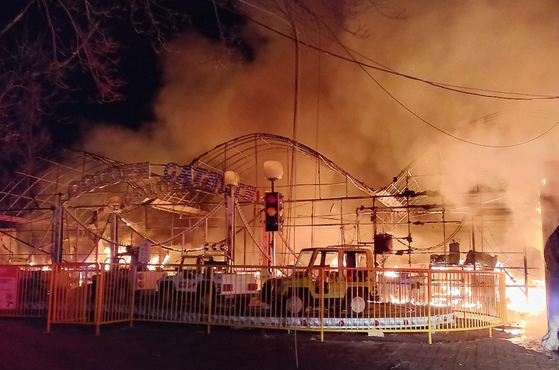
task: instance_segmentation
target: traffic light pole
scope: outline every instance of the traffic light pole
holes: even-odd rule
[[[270,266],[276,266],[276,257],[275,253],[276,239],[276,233],[274,232],[269,232],[269,245],[268,252],[271,259],[270,262]],[[271,184],[271,191],[275,193],[275,186],[274,188],[275,181],[272,179],[270,180]]]
[[[283,168],[281,162],[277,161],[266,161],[264,164],[264,175],[271,183],[271,193],[266,193],[265,198],[265,231],[268,232],[269,246],[268,248],[272,266],[276,266],[275,245],[275,233],[281,230],[281,205],[280,194],[275,191],[274,182],[282,178],[283,176]]]
[[[233,186],[228,186],[226,190],[226,211],[227,233],[227,253],[228,259],[232,262],[234,262],[235,236],[235,227],[236,229],[235,220],[235,202],[233,190]]]

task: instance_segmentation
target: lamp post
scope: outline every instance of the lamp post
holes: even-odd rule
[[[237,185],[238,187],[238,174],[233,171],[225,171],[224,176],[224,180],[226,203],[226,213],[227,235],[227,254],[228,258],[232,263],[234,260],[235,236],[235,231],[236,227],[235,222],[235,205],[234,190]]]
[[[283,177],[284,171],[283,173],[283,168],[281,162],[277,161],[268,161],[264,162],[264,174],[267,179],[271,182],[271,189],[273,193],[275,191],[274,186],[274,182],[281,179]]]
[[[119,224],[118,219],[120,214],[122,210],[122,202],[119,196],[113,196],[107,200],[107,206],[110,212],[110,248],[111,252],[110,263],[110,268],[119,263],[119,245],[118,241],[119,237],[118,232]]]

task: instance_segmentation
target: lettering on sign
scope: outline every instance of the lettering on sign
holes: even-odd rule
[[[16,266],[4,265],[0,265],[0,309],[9,310],[14,310],[17,308],[18,286],[18,278],[19,268]]]
[[[181,166],[176,163],[168,163],[164,168],[163,179],[153,184],[146,184],[122,195],[123,206],[140,204],[146,200],[158,197],[162,197],[169,192],[175,192],[183,190],[199,190],[212,193],[218,193],[222,185],[223,176],[220,172],[212,171],[201,167]],[[68,188],[68,195],[69,199],[105,186],[118,184],[119,182],[150,178],[150,163],[137,163],[124,165],[97,172],[93,175],[86,175],[79,181],[72,181]],[[239,183],[234,192],[234,198],[248,202],[253,202],[257,200],[258,195],[256,186]]]
[[[101,188],[110,185],[114,185],[124,181],[143,179],[149,179],[150,175],[149,163],[128,164],[97,172],[93,175],[86,175],[79,181],[75,181],[71,182],[68,188],[68,195],[69,199],[79,195],[85,192],[90,192],[97,188]]]
[[[193,167],[188,165],[180,166],[176,163],[168,163],[165,167],[163,177],[169,182],[178,184],[187,189],[199,189],[211,192],[218,192],[222,182],[223,176],[221,173],[212,171],[198,167]],[[249,202],[255,201],[257,197],[257,188],[253,186],[239,183],[234,193],[234,197]]]

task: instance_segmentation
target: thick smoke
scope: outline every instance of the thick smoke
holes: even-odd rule
[[[377,188],[382,185],[426,148],[445,140],[461,144],[420,121],[397,103],[394,99],[440,129],[469,140],[489,145],[503,145],[520,142],[544,130],[554,122],[553,115],[556,104],[553,100],[540,103],[507,101],[475,97],[442,90],[414,81],[370,70],[371,75],[395,97],[389,97],[358,65],[300,46],[300,91],[296,138],[338,162],[342,167]],[[387,6],[383,2],[360,13],[354,8],[346,10],[347,19],[342,23],[324,9],[318,9],[326,25],[318,25],[308,19],[298,19],[299,38],[346,57],[350,57],[334,38],[356,52],[354,56],[363,62],[374,64],[358,53],[400,72],[439,82],[497,90],[544,94],[554,94],[558,79],[552,66],[557,53],[552,42],[557,32],[555,25],[556,6],[554,2],[540,3],[535,7],[530,1],[515,1],[515,7],[508,3],[471,2],[459,6],[440,1],[419,3],[402,1]],[[162,55],[164,81],[155,108],[157,120],[148,124],[139,133],[100,126],[88,138],[85,148],[124,160],[188,160],[219,143],[247,133],[268,132],[293,137],[295,43],[250,22],[243,35],[256,51],[255,61],[247,62],[223,45],[190,35],[177,38]],[[465,144],[464,149],[475,156],[496,158],[495,167],[504,168],[508,156],[529,156],[531,163],[542,161],[541,153],[523,152],[528,146],[498,150],[496,157],[483,148]],[[292,34],[287,24],[255,8],[250,8],[251,15],[279,30]],[[496,115],[488,128],[487,122],[472,123],[490,114]],[[547,117],[532,115],[541,109],[549,112]],[[455,160],[459,162],[465,157],[457,152]],[[485,161],[485,169],[493,167],[492,161]],[[535,145],[543,151],[542,139]]]
[[[294,138],[326,155],[356,177],[376,188],[386,185],[394,175],[414,160],[421,161],[426,151],[440,155],[437,171],[442,175],[441,189],[450,196],[481,186],[507,190],[510,207],[526,226],[524,210],[537,208],[542,163],[557,157],[554,141],[559,129],[552,130],[535,141],[517,146],[550,128],[559,119],[556,100],[515,101],[475,96],[444,90],[419,82],[369,69],[368,74],[356,64],[301,46],[299,57],[300,85],[296,127],[294,131],[295,45],[293,41],[249,21],[241,36],[255,49],[255,61],[246,61],[235,51],[197,36],[188,35],[177,38],[162,55],[163,85],[154,108],[157,120],[149,123],[139,132],[99,126],[87,137],[86,149],[124,161],[177,162],[184,163],[220,143],[248,133],[266,132]],[[480,1],[457,5],[441,1],[379,3],[366,9],[351,8],[343,9],[346,19],[340,19],[340,10],[326,7],[327,2],[309,2],[322,23],[318,23],[306,14],[294,12],[299,39],[348,58],[354,58],[369,64],[379,63],[400,72],[432,81],[490,90],[555,95],[559,79],[553,67],[559,51],[553,40],[559,31],[554,22],[559,6],[553,1],[533,3],[529,1],[499,2]],[[286,34],[294,34],[289,23],[257,7],[249,7],[250,16]],[[531,245],[542,246],[537,230],[540,221],[530,212],[530,225],[522,238]]]
[[[535,138],[559,121],[558,100],[518,101],[475,96],[444,90],[419,82],[369,69],[370,76],[356,64],[300,46],[300,87],[296,129],[294,133],[295,49],[294,42],[249,21],[242,34],[255,50],[255,59],[249,62],[221,44],[190,35],[177,38],[161,56],[164,79],[155,108],[157,120],[148,124],[139,132],[100,126],[93,131],[84,145],[86,149],[125,161],[175,161],[184,163],[220,143],[248,133],[266,132],[294,138],[324,154],[356,177],[376,188],[386,185],[404,167],[428,152],[439,155],[438,173],[443,174],[441,188],[452,199],[452,194],[467,192],[479,186],[506,190],[507,205],[514,213],[515,230],[505,239],[518,249],[526,246],[541,248],[542,240],[538,207],[542,163],[558,158],[555,141],[559,133],[559,127],[524,145],[515,145]],[[452,2],[438,0],[378,2],[364,9],[344,8],[345,19],[340,19],[340,10],[327,7],[328,1],[307,1],[321,17],[322,24],[308,17],[295,19],[300,39],[347,58],[354,58],[369,64],[379,63],[399,72],[435,82],[503,92],[550,95],[559,95],[559,75],[555,68],[559,53],[557,17],[559,4],[553,0],[534,2],[529,0]],[[287,22],[254,0],[255,7],[248,7],[251,17],[291,35],[293,31]]]

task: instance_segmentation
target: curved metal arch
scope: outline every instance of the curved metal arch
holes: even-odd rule
[[[84,175],[94,173],[101,170],[119,166],[125,163],[92,153],[74,149],[66,149],[55,156],[55,160],[39,157],[34,167],[25,172],[20,172],[0,190],[0,203],[4,212],[8,209],[18,209],[11,214],[19,216],[27,209],[34,209],[49,208],[57,204],[59,195],[64,194],[71,182],[81,180]],[[191,166],[198,165],[211,168],[222,172],[227,169],[233,169],[241,176],[256,166],[253,152],[262,155],[267,153],[274,154],[291,152],[298,156],[303,156],[317,161],[331,170],[345,178],[358,189],[371,196],[375,195],[376,191],[344,170],[330,159],[311,148],[301,143],[279,135],[259,133],[241,136],[220,144],[195,158],[190,162]],[[124,181],[132,188],[144,187],[155,181],[160,181],[161,177],[156,176],[152,180],[130,180]],[[184,201],[184,197],[173,196],[174,201]],[[227,161],[225,169],[223,161]]]
[[[72,197],[65,195],[72,181],[80,181],[87,175],[124,165],[124,163],[92,153],[78,150],[65,150],[50,159],[38,158],[35,166],[27,171],[18,173],[0,192],[0,220],[8,221],[8,217],[20,217],[20,222],[35,222],[40,218],[47,220],[53,217],[51,208],[61,203],[68,214],[67,221],[74,225],[72,231],[76,241],[67,243],[78,243],[77,239],[81,233],[97,235],[98,239],[106,241],[105,228],[89,229],[88,225],[96,205],[103,206],[110,195],[142,188],[153,187],[157,182],[167,181],[152,164],[150,179],[137,179],[127,180]],[[290,189],[295,186],[312,186],[331,187],[337,196],[343,196],[353,184],[352,193],[367,197],[375,195],[375,190],[354,177],[328,158],[305,145],[282,136],[262,133],[241,136],[223,143],[193,159],[190,163],[191,168],[201,168],[223,174],[226,170],[234,170],[241,176],[245,185],[261,189],[269,186],[263,176],[259,179],[260,164],[267,160],[281,158],[288,167],[288,183],[285,187]],[[202,189],[179,189],[169,186],[165,191],[150,195],[142,204],[154,210],[171,212],[168,216],[177,220],[191,217],[197,225],[201,219],[215,217],[217,209],[223,207],[223,192],[207,192]],[[191,227],[177,234],[171,233],[153,235],[153,228],[149,230],[136,222],[140,218],[130,214],[134,222],[126,225],[141,237],[159,245],[169,242],[171,247],[184,235],[190,231]],[[297,177],[299,184],[293,182],[293,158],[297,158],[296,167],[302,168],[305,176]],[[51,226],[38,226],[36,235],[41,232],[45,235],[51,232]],[[315,169],[320,169],[323,179],[314,184]],[[186,209],[193,206],[204,212],[199,214],[191,213]],[[28,236],[29,243],[35,243],[31,232]],[[302,184],[302,178],[310,179],[310,184]],[[168,204],[165,209],[161,204]]]
[[[227,169],[231,169],[237,172],[242,176],[245,171],[257,165],[252,157],[254,152],[261,153],[269,152],[273,153],[279,150],[286,152],[291,152],[297,155],[301,155],[320,162],[321,164],[350,181],[357,189],[369,195],[374,196],[376,191],[344,170],[334,162],[315,150],[297,141],[278,135],[263,133],[254,133],[238,137],[216,146],[210,150],[193,159],[190,165],[194,166],[200,163],[217,168],[216,160],[222,165],[225,160]]]
[[[0,192],[0,203],[3,209],[17,209],[14,214],[18,216],[27,210],[49,208],[57,204],[57,198],[69,183],[79,178],[85,173],[93,171],[97,168],[115,166],[122,163],[95,154],[69,149],[65,149],[50,159],[43,157],[38,157],[34,166],[25,172],[21,171],[16,172],[14,178],[9,181]]]

